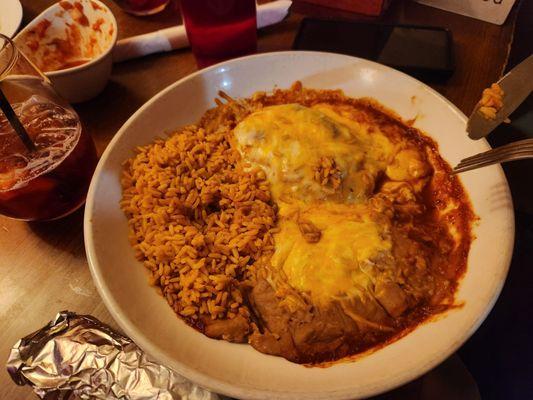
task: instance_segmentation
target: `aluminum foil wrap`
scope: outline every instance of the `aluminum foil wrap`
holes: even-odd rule
[[[130,339],[118,333],[92,316],[81,315],[66,311],[57,314],[54,320],[41,329],[19,340],[11,350],[7,365],[7,369],[13,380],[19,385],[30,385],[40,398],[50,400],[97,399],[144,400],[218,400],[222,398],[194,384],[170,369],[150,360],[140,348]]]

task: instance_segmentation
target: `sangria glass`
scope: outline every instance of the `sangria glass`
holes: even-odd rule
[[[96,150],[91,137],[83,130],[78,116],[68,103],[55,92],[49,80],[20,52],[9,38],[0,34],[0,88],[18,117],[35,146],[31,151],[15,132],[4,113],[0,110],[0,214],[13,218],[28,221],[56,219],[68,215],[83,205],[91,178],[97,162]]]

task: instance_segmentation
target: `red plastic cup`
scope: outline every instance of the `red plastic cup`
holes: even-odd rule
[[[198,65],[201,68],[235,57],[254,53],[257,49],[257,36],[256,5],[255,0],[181,0],[181,11],[190,43]]]

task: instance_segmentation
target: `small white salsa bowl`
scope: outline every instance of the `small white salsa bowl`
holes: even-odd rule
[[[16,45],[51,81],[57,92],[71,103],[78,103],[91,99],[100,93],[106,85],[111,74],[112,66],[112,51],[116,43],[118,26],[115,17],[109,8],[98,0],[63,0],[54,4],[44,11],[26,26],[14,39]],[[70,54],[76,51],[75,47],[79,48],[82,56],[77,59],[69,59]],[[59,68],[52,70],[47,69],[54,66]]]

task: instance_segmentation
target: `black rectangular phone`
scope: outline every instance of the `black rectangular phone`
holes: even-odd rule
[[[293,44],[293,49],[334,52],[356,56],[372,60],[395,68],[426,82],[444,81],[452,75],[454,70],[452,36],[450,31],[443,28],[406,25],[392,25],[309,18],[305,18],[302,22]]]

